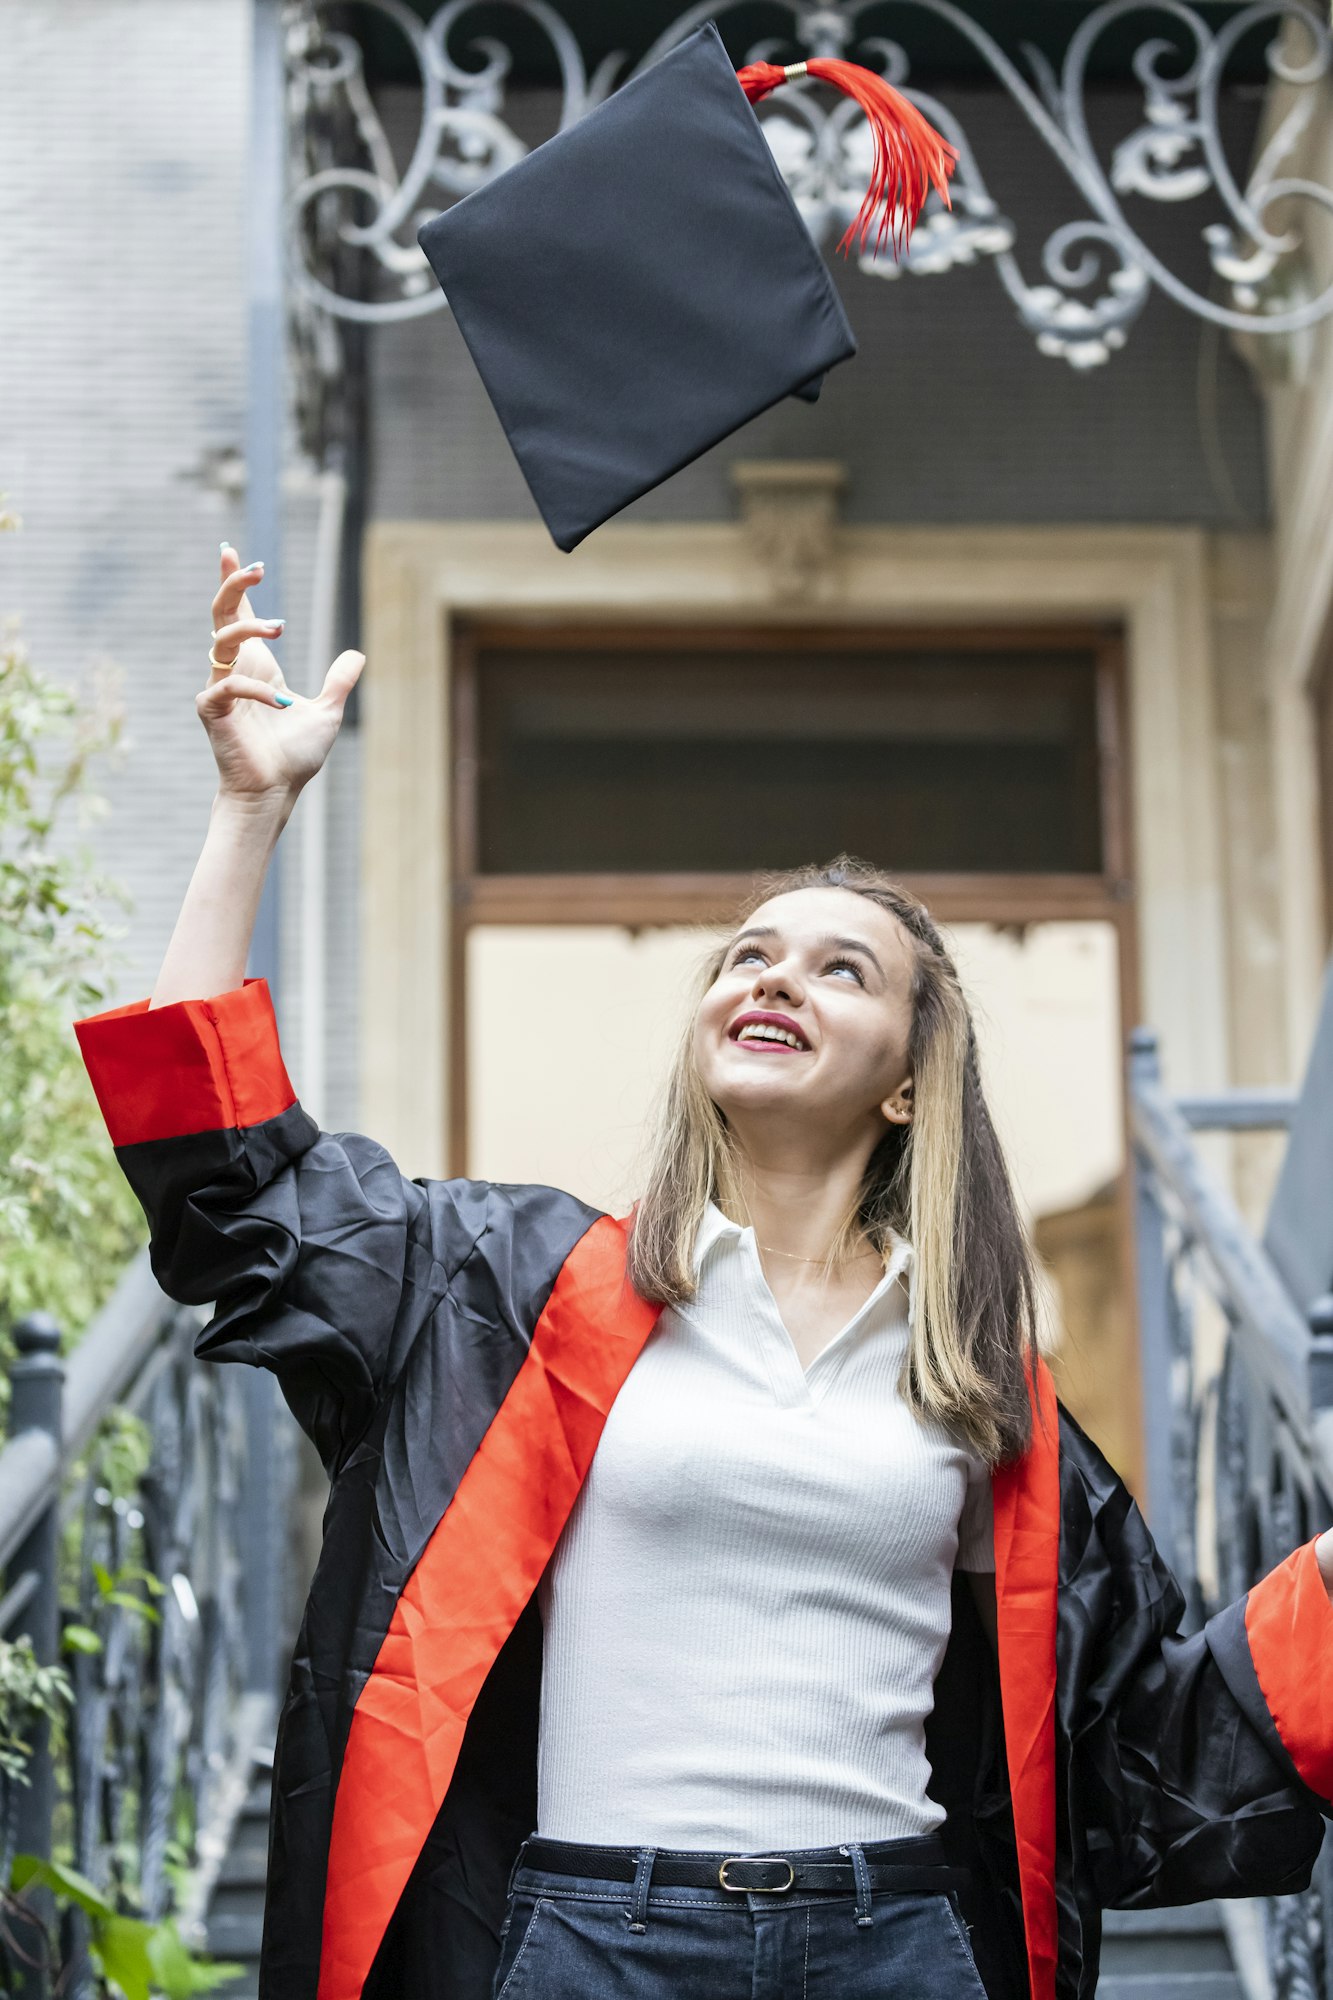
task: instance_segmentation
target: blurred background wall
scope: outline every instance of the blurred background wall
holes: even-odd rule
[[[334,759],[283,840],[275,981],[292,1075],[320,1118],[381,1136],[409,1171],[566,1179],[589,1198],[619,1204],[633,1195],[635,1146],[704,932],[759,866],[793,857],[745,844],[801,752],[820,774],[789,819],[810,859],[856,844],[926,888],[951,927],[977,1003],[987,1070],[1052,1287],[1068,1392],[1131,1476],[1138,1444],[1120,1082],[1124,1034],[1143,1015],[1164,1027],[1169,1074],[1195,1089],[1290,1080],[1304,1050],[1324,948],[1330,723],[1325,668],[1333,557],[1333,415],[1326,331],[1260,351],[1153,294],[1120,353],[1085,371],[1039,352],[985,258],[935,277],[870,275],[833,262],[861,350],[812,408],[788,402],[647,497],[570,559],[553,554],[455,326],[443,312],[348,334],[341,361],[349,417],[335,485],[309,454],[297,360],[284,428],[282,603],[288,679],[312,689],[336,644],[363,643],[370,664]],[[256,215],[250,136],[250,0],[0,0],[2,60],[43,89],[8,91],[0,138],[0,484],[26,528],[0,546],[0,605],[21,614],[34,656],[71,681],[109,666],[122,674],[129,733],[98,842],[134,897],[120,997],[149,987],[206,824],[212,768],[191,700],[202,681],[218,540],[244,540],[247,262]],[[834,708],[853,648],[884,671],[993,674],[996,699],[884,696],[885,772],[912,764],[921,790],[906,821],[843,808],[835,781],[849,738],[797,715],[790,674]],[[962,120],[1027,263],[1079,203],[1006,94],[942,56],[928,80]],[[516,652],[551,675],[582,648],[616,674],[616,724],[605,737],[551,729],[503,679]],[[688,692],[689,664],[712,648],[751,675],[766,719],[745,735]],[[416,137],[417,99],[400,63],[370,51],[367,88],[400,168]],[[1277,115],[1263,72],[1250,69],[1221,98],[1221,133],[1243,165]],[[1180,202],[1150,215],[1154,250],[1193,285],[1209,285],[1198,206]],[[684,867],[649,793],[673,758],[699,773],[695,847]],[[1142,109],[1129,67],[1110,62],[1088,96],[1091,133],[1109,151]],[[518,74],[505,115],[533,143],[552,130],[557,102],[546,78]],[[1087,724],[1032,695],[1055,650],[1085,682]],[[1266,1197],[1272,1148],[1257,1138],[1229,1147],[1236,1188],[1254,1214]],[[959,776],[976,755],[1027,775],[993,800]],[[1300,143],[1316,179],[1330,165],[1327,98]],[[716,803],[730,760],[752,769],[752,795],[729,817]],[[610,768],[644,773],[641,816],[605,790]],[[1019,675],[1033,720],[999,726]],[[517,847],[506,861],[493,828],[508,813]],[[1020,9],[986,24],[1020,40]]]

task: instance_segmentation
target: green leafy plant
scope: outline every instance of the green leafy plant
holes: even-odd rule
[[[153,1921],[119,1913],[91,1881],[67,1865],[23,1853],[15,1857],[9,1886],[16,1895],[32,1886],[48,1889],[57,1902],[78,1907],[89,1921],[89,1947],[95,1970],[108,1987],[128,2000],[152,2000],[156,1994],[167,2000],[189,2000],[189,1996],[210,1991],[245,1971],[240,1963],[203,1961],[188,1947],[172,1918]]]
[[[32,1737],[42,1718],[58,1725],[73,1693],[64,1670],[59,1665],[43,1666],[36,1659],[31,1640],[25,1634],[13,1640],[0,1639],[0,1772],[7,1781],[27,1785],[30,1781],[27,1768],[33,1749]]]
[[[87,1454],[72,1467],[71,1480],[75,1486],[95,1486],[108,1500],[132,1502],[139,1494],[150,1467],[153,1449],[152,1432],[143,1419],[122,1405],[113,1405],[105,1414]],[[65,1521],[61,1551],[62,1601],[67,1610],[61,1638],[62,1650],[72,1653],[100,1653],[104,1644],[99,1632],[80,1618],[84,1554],[82,1510],[75,1510]],[[162,1617],[151,1600],[165,1596],[166,1586],[154,1572],[132,1559],[126,1559],[112,1572],[98,1560],[91,1563],[89,1573],[101,1606],[117,1605],[149,1624],[159,1624]],[[132,1546],[142,1546],[136,1534]]]
[[[6,1343],[15,1320],[38,1307],[52,1312],[69,1333],[84,1328],[143,1235],[143,1216],[115,1161],[69,1023],[105,1001],[113,937],[106,911],[128,903],[123,890],[96,869],[91,854],[72,837],[87,830],[101,809],[89,782],[93,761],[116,747],[122,728],[113,677],[102,672],[75,694],[35,668],[11,618],[0,628],[0,1241],[0,1339]],[[0,530],[19,525],[0,504]]]

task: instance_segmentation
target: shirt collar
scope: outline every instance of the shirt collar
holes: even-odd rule
[[[707,1255],[720,1242],[728,1238],[740,1240],[747,1236],[753,1237],[753,1232],[728,1218],[713,1200],[709,1200],[696,1234],[693,1256],[693,1269],[697,1277]],[[886,1272],[893,1270],[895,1275],[910,1276],[914,1265],[914,1249],[907,1239],[895,1233],[889,1257],[885,1261]]]

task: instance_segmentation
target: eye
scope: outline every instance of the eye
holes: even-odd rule
[[[754,944],[738,946],[731,958],[730,962],[733,967],[738,966],[750,960],[757,960],[761,962],[767,962],[761,949]]]
[[[849,971],[858,984],[864,987],[865,981],[862,971],[856,962],[846,957],[840,957],[829,960],[825,969],[829,971]]]

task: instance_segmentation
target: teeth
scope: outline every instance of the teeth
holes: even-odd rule
[[[796,1049],[803,1049],[805,1045],[801,1038],[791,1031],[769,1024],[752,1023],[744,1026],[737,1036],[738,1041],[760,1039],[782,1042]]]

